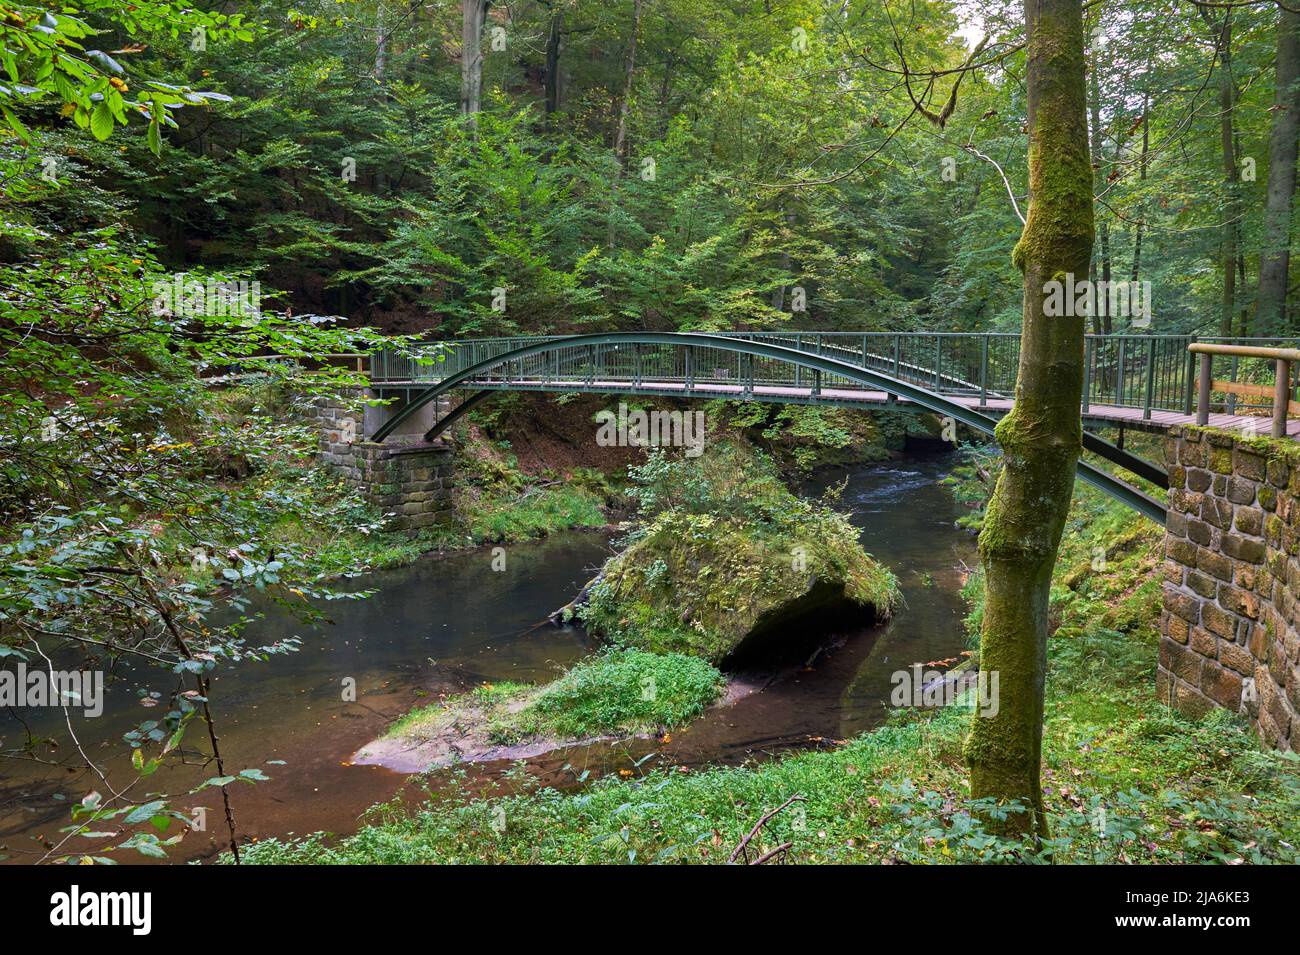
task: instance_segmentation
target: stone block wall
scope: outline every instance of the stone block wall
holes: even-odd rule
[[[354,469],[352,458],[352,447],[356,442],[364,439],[364,410],[357,402],[361,396],[355,392],[343,395],[318,398],[313,401],[314,423],[320,435],[320,448],[319,455],[322,462],[345,473]],[[355,474],[347,473],[348,478],[357,478]]]
[[[401,530],[415,530],[449,520],[451,515],[454,474],[452,446],[445,443],[402,447],[360,441],[352,446],[352,467],[341,471],[365,491],[368,500],[384,512],[392,515],[389,526]]]
[[[1165,548],[1165,573],[1157,686],[1158,696],[1182,712],[1198,715],[1217,705],[1247,715],[1265,744],[1282,749],[1300,749],[1300,637],[1297,632],[1300,586],[1300,450],[1295,442],[1243,436],[1205,428],[1171,428],[1165,450],[1170,482]]]
[[[419,433],[394,434],[381,444],[365,440],[383,418],[382,412],[359,404],[359,392],[335,397],[317,399],[313,404],[315,425],[320,433],[320,461],[362,490],[369,502],[391,516],[388,525],[391,529],[412,531],[451,519],[451,494],[454,483],[453,448],[445,439],[426,444]]]

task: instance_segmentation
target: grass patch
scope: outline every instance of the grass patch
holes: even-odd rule
[[[567,529],[603,527],[607,522],[603,507],[617,493],[600,472],[581,468],[565,478],[554,474],[535,476],[523,472],[507,441],[490,442],[475,429],[462,429],[457,461],[459,470],[454,496],[456,520],[459,532],[473,543],[516,542]]]
[[[541,687],[507,682],[486,685],[455,698],[412,711],[391,725],[386,736],[430,736],[453,725],[485,727],[488,740],[497,745],[513,745],[541,737],[563,742],[599,736],[626,736],[676,728],[697,716],[720,695],[725,684],[721,673],[701,659],[675,654],[656,654],[638,650],[609,648],[578,663],[557,680]]]
[[[600,497],[585,488],[561,485],[553,487],[532,487],[518,493],[498,489],[480,494],[461,503],[457,511],[465,534],[476,543],[495,542],[517,542],[572,528],[602,528],[607,522]]]
[[[562,678],[542,689],[529,713],[545,731],[566,737],[581,737],[599,734],[636,733],[675,728],[688,722],[718,698],[725,684],[720,672],[701,659],[679,654],[659,654],[631,649],[608,649],[576,665]]]

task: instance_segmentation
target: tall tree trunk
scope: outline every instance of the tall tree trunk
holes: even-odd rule
[[[1296,185],[1297,143],[1300,138],[1300,14],[1280,8],[1277,30],[1276,85],[1269,153],[1269,163],[1263,245],[1261,252],[1254,333],[1266,335],[1284,334],[1287,330],[1285,310],[1288,284],[1291,211]]]
[[[1223,25],[1219,37],[1221,63],[1220,67],[1219,88],[1221,142],[1225,189],[1225,209],[1222,242],[1222,261],[1223,283],[1221,325],[1221,335],[1231,336],[1236,302],[1237,237],[1239,228],[1239,172],[1236,157],[1234,133],[1234,114],[1236,95],[1231,70],[1231,50],[1232,38],[1231,9],[1224,13]]]
[[[563,10],[558,1],[553,1],[545,51],[544,84],[544,112],[549,117],[559,109],[559,72],[560,54],[563,26]]]
[[[999,674],[999,708],[994,716],[975,716],[965,747],[973,797],[1019,801],[1029,812],[1013,814],[999,828],[1042,834],[1047,831],[1040,786],[1049,592],[1051,577],[1074,486],[1075,468],[1080,453],[1084,323],[1082,317],[1046,315],[1046,283],[1087,274],[1094,235],[1092,176],[1089,151],[1082,0],[1024,0],[1028,54],[1026,79],[1029,138],[1028,161],[1031,198],[1027,220],[1012,257],[1024,278],[1022,338],[1014,406],[995,431],[1005,459],[978,543],[986,579],[986,604],[981,633],[980,668]]]
[[[462,44],[461,71],[462,75],[460,105],[472,134],[476,134],[477,128],[476,115],[481,111],[483,54],[482,49],[482,35],[490,0],[462,0]]]
[[[613,150],[617,159],[622,163],[628,116],[632,92],[638,36],[642,10],[642,0],[633,0],[633,21],[625,65],[625,80],[616,131],[613,144]]]
[[[1139,160],[1139,183],[1145,183],[1147,176],[1147,170],[1149,143],[1149,124],[1150,92],[1145,90],[1143,95],[1142,132],[1142,142]],[[1138,220],[1135,227],[1131,281],[1137,284],[1140,274],[1142,245],[1146,208],[1144,197],[1139,206]],[[1141,194],[1142,187],[1138,186]]]
[[[382,84],[386,68],[388,35],[385,23],[385,9],[382,2],[378,6],[376,14],[376,45],[374,69],[374,77],[377,84]]]
[[[667,106],[673,72],[676,64],[676,56],[673,51],[669,51],[664,62],[664,71],[658,98],[658,103],[665,126],[671,121],[666,115],[668,113]]]
[[[1238,336],[1243,338],[1250,336],[1250,320],[1251,312],[1247,305],[1243,303],[1238,313]],[[1246,261],[1244,252],[1239,242],[1237,259],[1238,287],[1245,289],[1247,282]]]
[[[779,266],[784,274],[789,275],[793,266],[791,257],[785,246],[793,229],[796,219],[795,211],[783,202],[777,211],[784,224],[784,233],[782,237],[782,251],[778,254]],[[784,310],[786,286],[782,284],[773,290],[771,298],[772,308],[778,311]]]
[[[376,46],[373,72],[376,90],[376,99],[382,103],[384,99],[384,80],[386,69],[388,46],[388,32],[386,26],[385,9],[382,2],[377,6],[376,19]],[[387,179],[384,168],[381,164],[375,173],[374,180],[375,194],[381,196],[387,193]]]
[[[1236,96],[1231,70],[1232,54],[1232,10],[1225,11],[1222,20],[1217,22],[1207,8],[1198,8],[1204,20],[1215,29],[1215,49],[1218,62],[1218,75],[1221,147],[1224,178],[1223,224],[1220,245],[1220,261],[1222,277],[1222,292],[1219,329],[1224,337],[1232,335],[1236,296],[1237,240],[1239,225],[1239,196],[1233,113]]]
[[[633,86],[638,33],[642,12],[642,0],[633,0],[633,18],[632,27],[625,64],[625,80],[613,145],[615,163],[614,176],[611,186],[607,244],[610,249],[614,248],[616,236],[614,211],[616,207],[617,193],[624,166],[624,150],[628,117]]]
[[[1106,186],[1104,146],[1100,112],[1100,88],[1095,44],[1091,53],[1089,68],[1091,127],[1091,158],[1094,194],[1100,194]],[[1098,227],[1099,249],[1098,261],[1090,262],[1089,276],[1095,290],[1100,265],[1100,279],[1108,290],[1111,279],[1111,264],[1109,242],[1109,225],[1104,219]],[[1110,334],[1113,330],[1112,317],[1109,313],[1109,296],[1099,294],[1095,297],[1093,318],[1094,334]]]

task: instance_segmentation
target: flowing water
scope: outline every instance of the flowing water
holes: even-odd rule
[[[233,786],[232,797],[240,834],[254,838],[316,831],[351,832],[365,808],[400,794],[420,794],[411,777],[375,766],[350,765],[349,757],[398,715],[442,693],[459,691],[485,681],[535,682],[550,679],[595,648],[579,627],[556,628],[544,623],[547,614],[569,600],[612,551],[604,534],[574,532],[507,548],[505,570],[494,570],[491,551],[480,550],[366,576],[357,586],[378,591],[370,599],[330,603],[330,623],[315,628],[274,612],[249,628],[250,643],[264,643],[294,635],[302,637],[301,651],[217,672],[211,690],[227,772],[259,767],[271,781]],[[962,510],[938,482],[953,460],[942,455],[833,472],[809,483],[808,493],[845,481],[839,507],[853,511],[865,548],[899,576],[905,603],[889,623],[828,634],[825,649],[808,664],[761,676],[766,688],[727,707],[713,708],[665,745],[651,738],[571,747],[530,760],[526,769],[546,785],[573,785],[576,777],[661,765],[736,763],[798,748],[820,746],[862,732],[884,719],[894,671],[959,655],[962,647],[961,569],[974,560],[973,540],[953,525]],[[81,761],[60,710],[0,712],[0,749],[14,749],[30,733],[58,744],[36,748],[43,761],[0,760],[0,856],[11,862],[35,861],[63,837],[71,802],[104,785]],[[77,741],[119,787],[133,778],[120,737],[142,721],[161,714],[139,704],[141,687],[169,694],[175,679],[140,670],[121,675],[106,687],[104,713],[97,719],[71,718]],[[182,765],[167,766],[132,791],[168,791],[184,811],[204,810],[206,830],[191,833],[171,853],[172,859],[205,858],[224,847],[225,826],[218,789],[185,796],[186,791],[217,771],[192,752]],[[455,785],[477,789],[496,785],[509,763],[476,763]],[[448,774],[434,772],[418,785],[452,785]],[[349,681],[355,681],[355,702],[344,700]],[[195,728],[191,746],[206,748]]]

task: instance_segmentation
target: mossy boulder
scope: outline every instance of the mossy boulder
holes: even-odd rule
[[[827,508],[808,504],[801,515],[778,530],[738,519],[675,511],[659,514],[640,537],[623,552],[606,563],[580,613],[589,630],[623,646],[698,656],[718,664],[759,643],[793,642],[800,633],[795,623],[816,614],[853,612],[868,622],[888,616],[897,601],[897,584],[892,574],[862,550],[856,529],[841,515]]]

